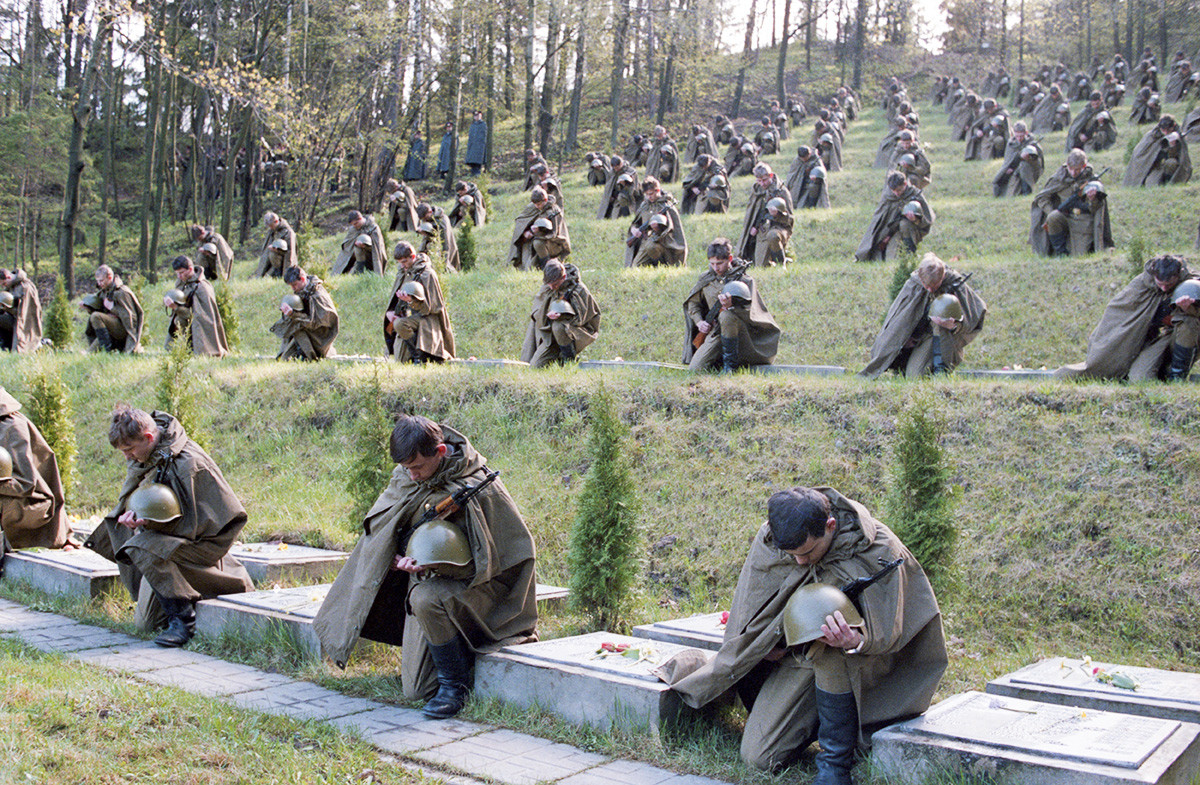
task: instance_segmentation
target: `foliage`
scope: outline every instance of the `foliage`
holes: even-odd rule
[[[459,224],[459,235],[457,241],[457,246],[459,251],[461,268],[464,272],[470,271],[476,267],[477,259],[477,248],[473,232],[473,221],[468,217]]]
[[[71,306],[66,292],[63,276],[59,275],[56,279],[54,294],[48,307],[43,321],[45,338],[49,339],[54,349],[59,350],[69,347],[74,339],[74,330],[71,315]]]
[[[903,253],[898,255],[897,261],[889,287],[887,302],[891,304],[899,294],[916,268],[917,261],[915,254]]]
[[[945,420],[928,390],[917,391],[898,417],[896,434],[892,449],[889,493],[887,499],[887,520],[924,568],[935,588],[944,588],[950,580],[954,546],[959,532],[953,514],[955,492],[950,486],[951,471],[949,456],[940,443],[946,428]]]
[[[1131,274],[1135,276],[1141,274],[1145,265],[1147,250],[1147,245],[1143,234],[1139,231],[1135,231],[1127,247],[1126,256]]]
[[[43,360],[39,362],[25,382],[28,392],[25,413],[38,428],[55,454],[64,489],[69,501],[74,478],[74,469],[77,452],[74,421],[69,392],[55,365]]]
[[[572,528],[569,554],[571,601],[574,608],[589,615],[598,629],[616,629],[625,623],[631,590],[640,572],[637,556],[641,539],[638,529],[638,502],[628,462],[623,454],[626,429],[617,415],[613,398],[602,385],[589,401],[588,414],[590,429],[588,452],[591,462],[578,500],[575,521]]]
[[[227,343],[231,349],[237,348],[241,342],[239,328],[240,322],[233,301],[233,296],[227,281],[217,280],[214,287],[218,312],[225,330]]]
[[[192,350],[189,341],[177,336],[171,343],[159,364],[159,377],[157,385],[157,408],[174,415],[184,428],[190,438],[207,449],[208,445],[208,435],[202,424],[202,414],[196,387],[197,383],[196,374],[190,367],[193,360]]]
[[[381,491],[388,483],[394,466],[389,453],[389,440],[395,422],[383,404],[383,394],[380,376],[382,362],[374,365],[372,377],[359,384],[353,392],[353,458],[346,487],[352,500],[347,522],[351,531],[357,531]]]
[[[297,232],[297,261],[307,274],[315,276],[323,280],[328,277],[330,266],[328,261],[324,260],[318,249],[319,239],[310,231]]]

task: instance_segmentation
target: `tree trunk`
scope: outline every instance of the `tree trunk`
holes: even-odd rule
[[[777,98],[781,107],[786,107],[785,73],[788,49],[791,6],[791,0],[784,0],[784,6],[782,24],[782,31],[779,42],[776,83]]]
[[[861,90],[862,82],[862,61],[865,53],[866,33],[866,24],[868,20],[869,5],[868,0],[858,0],[856,25],[854,33],[854,67],[852,81],[852,86],[855,91]]]
[[[747,24],[742,57],[737,80],[730,119],[734,120],[740,115],[745,86],[746,74],[752,55],[754,26],[757,16],[757,0],[751,0]]]
[[[514,84],[513,67],[513,53],[512,14],[504,13],[504,45],[505,49],[504,62],[504,102],[506,111],[511,112],[513,107]]]
[[[101,186],[101,223],[97,251],[97,265],[107,264],[108,227],[110,218],[109,213],[109,195],[113,180],[113,118],[117,105],[120,101],[120,93],[114,79],[113,54],[113,43],[110,35],[105,51],[106,82],[110,88],[104,100],[103,182]]]
[[[1112,0],[1111,7],[1112,22],[1113,42],[1113,52],[1117,52],[1121,51],[1120,34],[1120,0]]]
[[[543,82],[538,117],[539,141],[539,150],[548,151],[554,116],[553,105],[557,75],[558,43],[560,29],[559,8],[556,0],[549,0],[547,27],[546,54],[543,70]]]
[[[534,106],[535,102],[534,67],[534,34],[536,14],[536,0],[528,0],[526,8],[528,16],[525,20],[525,88],[524,111],[524,131],[523,135],[524,149],[532,149],[534,140]]]
[[[568,126],[565,142],[565,146],[567,150],[573,151],[578,149],[578,135],[584,79],[586,67],[586,32],[589,21],[589,0],[581,0],[577,26],[575,66],[574,81],[570,103]]]
[[[629,15],[629,0],[615,0],[614,6],[615,24],[613,43],[612,66],[610,85],[610,98],[612,109],[610,128],[610,146],[615,150],[618,142],[620,111],[624,81],[626,38]]]
[[[153,186],[156,170],[158,135],[159,110],[162,94],[162,63],[148,52],[145,58],[148,90],[144,139],[142,178],[142,210],[140,218],[139,267],[143,274],[149,276],[154,266],[154,252],[151,246],[151,217],[158,213],[153,201]],[[164,3],[160,8],[155,28],[161,30],[166,7]]]
[[[484,169],[490,172],[493,152],[494,107],[496,99],[494,19],[490,14],[486,26],[485,44],[487,49],[487,81],[486,85],[487,105],[485,119],[488,129],[485,146],[484,163]]]
[[[72,124],[68,149],[68,168],[64,191],[64,204],[60,226],[60,271],[64,278],[68,296],[72,298],[75,294],[75,266],[74,253],[75,235],[78,222],[80,182],[85,165],[83,161],[83,142],[92,114],[92,98],[99,68],[113,25],[113,17],[105,12],[100,18],[85,72],[77,91],[76,100],[72,110]]]
[[[456,56],[453,60],[452,72],[454,77],[452,106],[454,129],[452,137],[450,163],[443,185],[444,192],[448,194],[453,193],[453,185],[456,175],[460,122],[462,111],[462,93],[464,78],[462,62],[462,58]],[[458,0],[455,4],[454,37],[451,42],[451,51],[460,51],[464,38],[464,15],[463,0]]]
[[[806,71],[812,71],[812,46],[814,21],[813,16],[813,8],[814,0],[806,0],[805,31],[805,65]]]

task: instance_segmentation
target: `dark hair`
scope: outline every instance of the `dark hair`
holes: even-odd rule
[[[658,179],[652,176],[647,176],[642,183],[641,188],[644,193],[652,189],[658,189],[661,187]]]
[[[151,415],[146,412],[123,403],[118,403],[112,412],[109,432],[108,436],[111,446],[118,449],[123,445],[127,445],[139,440],[144,433],[157,432],[158,428]]]
[[[398,259],[412,257],[415,253],[415,249],[408,241],[401,241],[396,244],[394,251],[394,258]]]
[[[546,191],[540,187],[535,187],[531,190],[530,201],[533,203],[540,203],[547,200],[547,195]]]
[[[467,190],[467,182],[459,180],[455,184],[455,192],[461,192]]]
[[[546,284],[554,283],[564,277],[566,273],[564,265],[560,261],[553,259],[549,259],[545,264],[543,268],[543,283]]]
[[[893,190],[907,184],[907,180],[904,174],[897,172],[893,172],[888,175],[886,183],[889,190]]]
[[[187,255],[179,255],[172,260],[172,270],[178,270],[186,268],[190,268],[194,266],[192,261]]]
[[[423,217],[432,212],[432,205],[422,202],[416,206],[415,211],[418,217]]]
[[[422,416],[401,416],[391,434],[389,448],[391,459],[398,464],[408,461],[417,456],[432,456],[444,441],[442,431],[438,424]]]
[[[353,222],[362,219],[363,217],[362,213],[356,210],[352,210],[348,213],[347,220],[349,222]]]
[[[1153,258],[1149,261],[1147,266],[1153,277],[1160,281],[1167,281],[1182,274],[1185,263],[1184,259],[1180,256],[1167,254]]]
[[[305,274],[302,268],[297,265],[294,265],[287,268],[283,273],[283,282],[290,284],[299,280]]]
[[[800,547],[812,537],[824,536],[826,523],[830,515],[830,503],[828,498],[812,488],[798,487],[775,493],[768,499],[768,524],[776,546],[783,550],[791,550]]]
[[[707,258],[712,259],[731,259],[733,254],[731,241],[724,237],[717,237],[707,246]]]

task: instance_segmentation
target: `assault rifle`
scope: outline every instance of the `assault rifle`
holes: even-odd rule
[[[432,520],[445,519],[457,512],[484,489],[498,478],[500,472],[489,469],[484,466],[485,478],[474,486],[462,488],[435,505],[427,508],[421,517],[412,528],[414,530],[421,525]]]
[[[882,568],[872,575],[854,579],[842,586],[841,591],[859,608],[858,598],[866,588],[885,577],[903,563],[904,559],[901,557],[889,562],[882,558],[878,560]]]
[[[710,331],[706,333],[698,330],[692,341],[694,349],[699,349],[709,335],[719,334],[720,330],[718,319],[723,306],[718,298],[704,319],[710,325]]]

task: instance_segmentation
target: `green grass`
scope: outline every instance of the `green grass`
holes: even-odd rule
[[[241,710],[212,699],[167,688],[149,686],[91,668],[72,667],[61,657],[41,654],[8,640],[0,640],[0,781],[100,783],[165,781],[195,783],[278,782],[346,782],[419,783],[432,781],[384,759],[369,746],[321,723],[297,721]]]
[[[940,596],[952,659],[938,697],[984,686],[986,680],[1045,656],[1075,656],[1194,671],[1200,656],[1200,611],[1195,602],[1200,554],[1200,390],[1193,386],[996,382],[951,378],[925,382],[948,414],[946,446],[962,493],[958,505],[960,586]],[[914,381],[805,378],[445,367],[421,369],[388,365],[379,380],[388,411],[423,413],[464,431],[497,468],[525,515],[538,545],[540,581],[565,585],[569,524],[587,465],[585,411],[601,375],[631,433],[633,475],[642,504],[644,552],[633,623],[727,608],[747,544],[764,517],[768,494],[794,484],[831,484],[881,514],[895,421]],[[1082,359],[1088,334],[1109,299],[1131,276],[1125,250],[1133,236],[1143,236],[1147,255],[1192,250],[1198,185],[1144,191],[1119,187],[1124,144],[1095,157],[1097,171],[1106,166],[1117,251],[1083,258],[1043,260],[1027,249],[1029,199],[994,200],[989,182],[1000,162],[962,162],[962,144],[950,143],[943,113],[924,105],[923,130],[935,169],[928,195],[938,221],[923,246],[967,272],[991,308],[983,334],[967,350],[966,367],[1053,366]],[[277,280],[246,280],[253,263],[243,251],[231,286],[244,340],[240,352],[225,360],[196,359],[211,450],[251,514],[246,536],[349,549],[358,535],[347,519],[354,424],[350,393],[374,373],[367,363],[284,364],[255,358],[274,355],[279,344],[267,331],[286,287]],[[829,175],[833,210],[798,217],[790,269],[757,272],[764,298],[783,328],[778,362],[863,366],[883,313],[892,264],[854,264],[851,256],[882,189],[883,171],[867,168],[884,127],[870,90],[863,116],[847,136],[846,171]],[[620,242],[627,223],[592,220],[598,194],[575,170],[563,177],[575,261],[605,312],[601,337],[584,357],[679,361],[682,300],[701,268],[703,244],[720,233],[736,238],[751,179],[736,179],[730,215],[684,218],[692,251],[687,269],[624,270]],[[114,502],[125,464],[104,438],[113,402],[152,406],[165,320],[160,308],[148,307],[148,357],[89,357],[68,353],[53,360],[71,390],[79,449],[77,480],[69,492],[72,515],[100,513]],[[538,276],[505,268],[512,217],[527,197],[511,183],[495,182],[490,225],[478,230],[479,269],[443,280],[462,356],[516,358]],[[736,764],[738,716],[720,716],[658,742],[609,736],[595,740],[544,717],[526,718],[472,703],[470,715],[676,768],[751,782],[771,781]],[[226,640],[210,650],[306,675],[346,691],[396,700],[396,651],[372,648],[343,674],[296,659],[285,643],[261,653]],[[391,275],[330,281],[343,320],[337,349],[346,354],[381,354],[380,319]],[[0,380],[21,399],[31,360],[0,356]],[[580,618],[556,611],[541,621],[543,638],[575,633],[584,627]],[[74,611],[127,624],[128,608],[115,601]],[[1050,172],[1062,162],[1062,132],[1042,137]],[[769,161],[785,175],[799,138]],[[143,299],[152,307],[167,284],[147,285]],[[320,240],[320,251],[331,259],[341,233]]]

